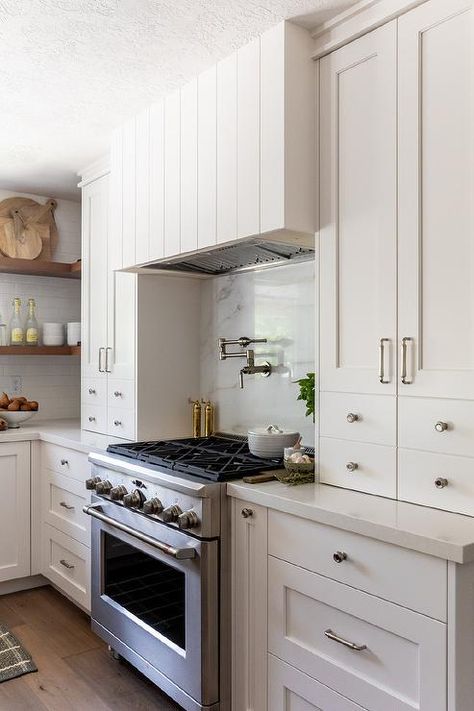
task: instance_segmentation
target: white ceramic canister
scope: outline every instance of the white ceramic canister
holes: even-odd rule
[[[67,346],[76,346],[80,344],[81,340],[81,322],[67,322]]]
[[[65,333],[64,324],[58,323],[45,322],[43,325],[43,345],[50,346],[60,346],[64,345]]]

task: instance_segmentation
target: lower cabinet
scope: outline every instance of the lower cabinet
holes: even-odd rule
[[[46,577],[70,598],[87,611],[90,611],[90,548],[58,530],[47,524],[43,524],[42,531],[42,573]]]
[[[3,494],[0,500],[0,582],[30,576],[30,442],[7,442],[0,445],[0,481]]]

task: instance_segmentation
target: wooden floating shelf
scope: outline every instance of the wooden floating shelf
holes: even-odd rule
[[[53,277],[73,279],[81,279],[81,260],[74,263],[53,262],[37,260],[11,259],[6,257],[0,256],[0,273],[6,273],[47,277]]]
[[[39,356],[78,356],[81,352],[81,346],[4,346],[0,346],[0,355],[13,355],[17,356],[34,355]]]

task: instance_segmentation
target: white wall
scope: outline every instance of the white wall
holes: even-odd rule
[[[245,433],[249,427],[271,424],[294,428],[302,433],[305,444],[314,445],[314,425],[311,418],[305,418],[305,404],[296,400],[299,390],[294,381],[314,371],[314,262],[307,262],[254,272],[225,276],[203,282],[202,291],[201,346],[201,394],[217,403],[217,426],[220,430]],[[239,370],[246,363],[244,358],[219,361],[217,343],[218,337],[237,338],[241,336],[268,338],[268,344],[255,344],[256,364],[267,359],[275,368],[269,379],[258,376],[244,376],[244,389],[240,391],[238,380]]]
[[[0,388],[11,394],[15,391],[39,402],[40,410],[35,419],[48,419],[80,417],[80,359],[76,357],[12,356],[0,356]],[[15,275],[0,274],[0,312],[3,320],[8,324],[11,312],[11,303],[14,296],[19,296],[26,307],[27,298],[34,297],[37,303],[37,315],[40,325],[45,321],[58,321],[63,322],[80,320],[80,281]],[[55,216],[59,233],[58,248],[54,256],[55,261],[73,262],[81,256],[81,235],[80,231],[81,215],[80,203],[59,199]],[[51,195],[44,197],[0,190],[0,200],[15,196],[30,197],[42,203]]]

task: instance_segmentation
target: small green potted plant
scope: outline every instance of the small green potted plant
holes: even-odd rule
[[[305,378],[300,379],[296,381],[300,388],[300,392],[297,399],[305,402],[306,406],[306,417],[312,416],[313,422],[315,421],[315,373],[307,373]]]
[[[314,460],[309,455],[305,454],[304,449],[300,447],[300,438],[293,448],[285,450],[284,464],[285,470],[276,475],[281,482],[291,485],[310,483],[315,481],[314,467]],[[305,378],[300,379],[295,382],[299,387],[299,394],[297,399],[306,403],[306,417],[311,416],[314,423],[315,417],[315,373],[307,373]]]

